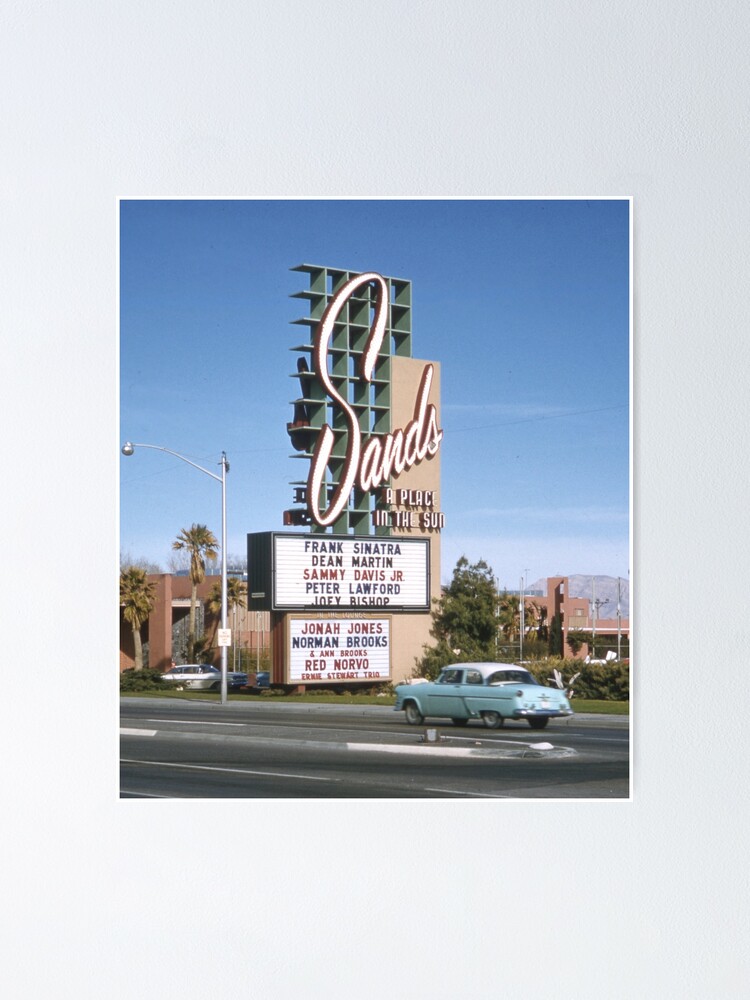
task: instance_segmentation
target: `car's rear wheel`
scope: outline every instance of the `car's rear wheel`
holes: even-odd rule
[[[536,718],[529,718],[528,720],[529,724],[532,729],[542,729],[546,727],[549,721],[548,717],[538,717]]]
[[[494,711],[487,711],[482,713],[482,717],[484,724],[487,728],[494,729],[499,728],[502,724],[503,720],[499,713]]]
[[[404,710],[407,723],[411,725],[418,725],[425,721],[415,702],[409,701],[404,705]]]
[[[466,718],[452,718],[452,723],[456,726],[462,727],[467,725],[469,720]]]

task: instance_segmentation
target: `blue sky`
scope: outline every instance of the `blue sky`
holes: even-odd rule
[[[282,530],[281,512],[292,504],[290,481],[302,476],[285,431],[298,383],[290,378],[298,357],[288,349],[303,340],[302,328],[289,324],[305,312],[305,302],[289,297],[306,286],[306,276],[289,269],[303,262],[407,278],[413,282],[413,356],[441,363],[442,393],[442,578],[447,581],[459,556],[488,561],[503,587],[553,574],[602,574],[627,577],[629,567],[629,202],[620,200],[226,200],[125,201],[121,203],[120,314],[121,438],[164,446],[217,473],[222,449],[232,463],[227,483],[228,554],[244,557],[247,531]],[[121,550],[134,560],[147,559],[168,569],[172,541],[181,529],[199,521],[220,534],[220,486],[170,455],[143,449],[120,461]]]

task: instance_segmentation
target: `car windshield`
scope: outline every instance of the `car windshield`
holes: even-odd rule
[[[488,685],[496,685],[508,683],[519,683],[532,684],[536,685],[537,683],[533,676],[527,671],[522,669],[507,670],[497,671],[489,675],[487,682]]]

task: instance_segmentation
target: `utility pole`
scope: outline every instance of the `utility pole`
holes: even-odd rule
[[[595,648],[596,624],[598,614],[598,610],[600,606],[606,602],[595,597],[595,577],[592,577],[592,600],[591,604],[592,608],[592,640],[591,659],[596,659]]]
[[[495,655],[498,656],[499,634],[499,619],[500,611],[499,588],[499,580],[495,576],[494,583],[495,588],[494,599],[495,627]]]
[[[621,582],[618,575],[617,584],[617,658],[619,663],[621,656]]]

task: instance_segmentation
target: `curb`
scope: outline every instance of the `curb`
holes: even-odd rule
[[[385,743],[381,744],[335,741],[295,740],[284,740],[273,737],[262,737],[235,735],[192,733],[169,730],[139,729],[131,727],[123,728],[119,729],[121,736],[159,737],[184,741],[239,742],[252,745],[282,745],[287,748],[411,755],[421,755],[426,758],[440,757],[496,759],[541,758],[554,758],[578,756],[578,751],[571,747],[555,746],[543,741],[537,744],[513,742],[508,748],[479,746],[469,747],[452,747],[422,742],[416,737],[414,743]]]

